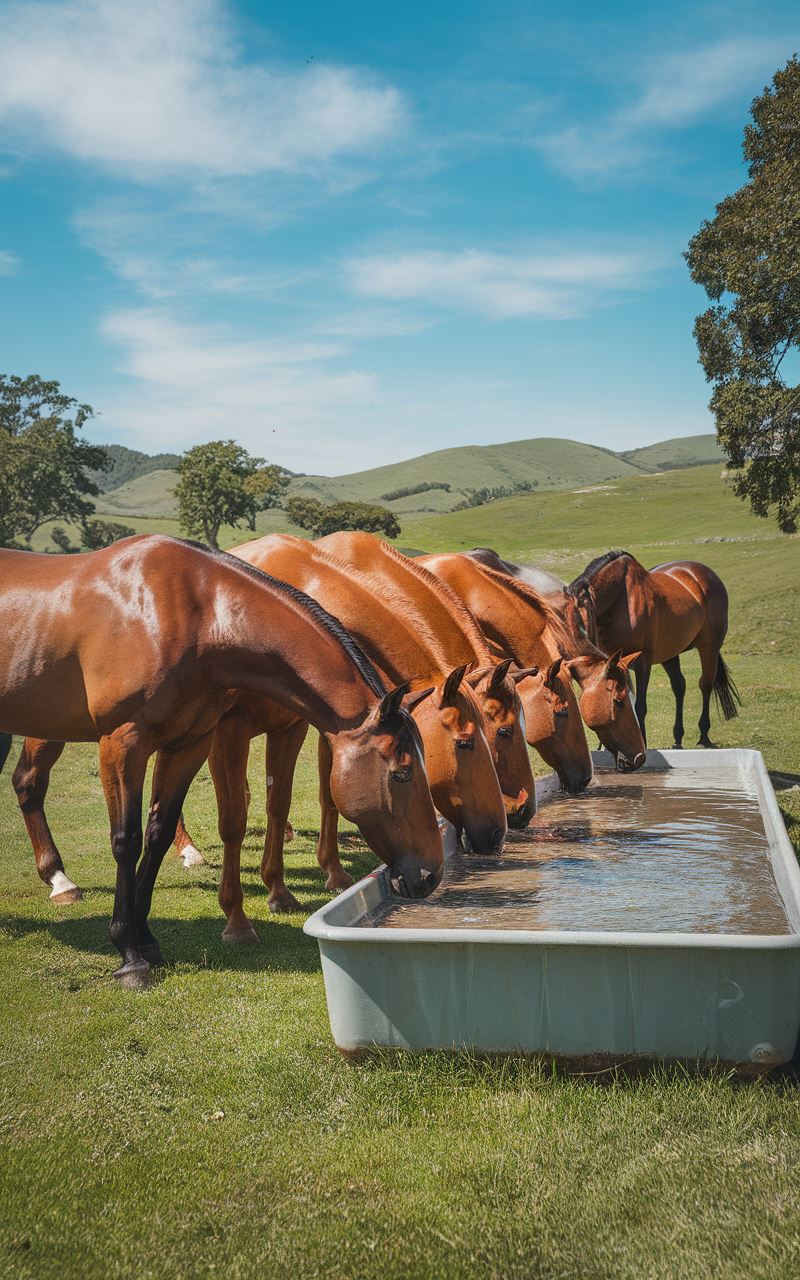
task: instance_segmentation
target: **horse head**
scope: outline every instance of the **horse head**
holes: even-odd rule
[[[401,706],[409,686],[402,683],[373,705],[358,726],[326,734],[332,752],[331,793],[336,806],[345,817],[357,825],[372,850],[390,867],[392,887],[400,894],[414,898],[426,897],[441,880],[443,865],[442,841],[426,774],[420,735],[410,713]]]
[[[513,829],[521,829],[527,826],[535,810],[535,786],[525,739],[525,719],[521,701],[515,685],[534,669],[510,671],[515,661],[509,657],[496,665],[483,666],[468,674],[467,680],[480,704],[485,718],[487,734],[503,794],[508,826]]]
[[[588,786],[592,776],[592,762],[576,700],[569,683],[562,678],[563,658],[558,657],[545,669],[532,668],[519,674],[519,690],[525,715],[525,730],[528,743],[536,749],[559,777],[563,788],[575,795]]]
[[[577,679],[581,687],[580,710],[586,725],[595,732],[605,747],[612,753],[620,770],[631,771],[639,768],[645,763],[646,751],[640,727],[629,696],[627,671],[639,655],[635,653],[624,656],[621,649],[606,659],[601,653],[578,656],[568,661],[567,666],[571,675]]]

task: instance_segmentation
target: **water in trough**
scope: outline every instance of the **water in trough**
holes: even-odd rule
[[[524,832],[510,832],[502,855],[492,858],[458,852],[449,859],[445,881],[428,900],[410,902],[393,896],[357,923],[366,928],[479,928],[494,929],[785,934],[791,931],[772,875],[765,832],[753,781],[747,771],[733,765],[713,771],[651,771],[629,775],[600,772],[587,792],[575,798],[560,792],[544,802],[531,826]]]

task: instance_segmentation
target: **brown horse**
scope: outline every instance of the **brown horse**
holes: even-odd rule
[[[370,534],[341,532],[319,540],[318,545],[325,546],[397,593],[398,607],[414,611],[415,618],[427,619],[443,652],[452,662],[458,653],[468,656],[471,649],[475,662],[484,663],[493,655],[495,661],[511,656],[513,651],[501,645],[492,645],[465,601],[444,579],[431,572],[424,562],[426,557],[410,558]],[[518,687],[524,713],[524,730],[527,740],[558,773],[564,786],[572,792],[582,791],[591,777],[591,759],[575,702],[568,682],[561,680],[558,673],[560,662],[557,645],[540,661],[533,662]],[[574,712],[570,717],[570,700]]]
[[[97,741],[117,873],[111,936],[124,961],[116,976],[128,984],[140,986],[161,954],[147,922],[157,871],[171,841],[187,788],[209,753],[216,726],[240,690],[276,701],[326,734],[332,757],[331,788],[340,809],[357,824],[373,850],[392,867],[394,887],[410,896],[426,896],[439,881],[443,863],[441,839],[425,773],[418,730],[401,704],[405,686],[387,693],[372,665],[340,624],[306,595],[228,556],[161,536],[138,536],[98,552],[63,558],[0,550],[0,602],[7,640],[0,654],[0,727],[49,742]],[[142,859],[141,805],[147,761],[157,752]],[[32,809],[42,808],[39,796],[28,797]]]
[[[586,631],[604,650],[640,651],[632,665],[636,675],[636,711],[644,735],[647,709],[647,691],[652,665],[661,662],[668,674],[675,699],[674,746],[681,747],[684,734],[683,711],[686,682],[680,667],[680,654],[695,647],[700,655],[702,704],[699,745],[710,747],[710,700],[712,692],[726,721],[736,716],[740,697],[720,652],[728,627],[728,596],[724,584],[713,570],[699,562],[681,561],[668,562],[647,570],[628,552],[616,550],[595,558],[567,589],[581,617]]]
[[[562,618],[554,608],[526,583],[495,570],[469,556],[451,554],[422,557],[423,561],[436,573],[444,577],[469,606],[489,638],[522,661],[546,661],[556,653],[563,657],[562,669],[577,681],[581,689],[580,714],[614,756],[620,769],[626,771],[641,767],[645,759],[645,745],[628,696],[626,671],[636,655],[623,656],[619,651],[609,659],[586,639],[576,644]]]
[[[436,645],[428,627],[412,627],[386,592],[377,591],[374,582],[318,545],[287,535],[275,534],[240,546],[233,554],[306,591],[342,621],[380,671],[389,679],[411,679],[412,688],[434,685],[433,696],[418,703],[415,716],[423,738],[428,776],[437,810],[452,823],[476,853],[494,853],[501,847],[506,835],[506,810],[513,814],[520,789],[525,789],[525,801],[533,792],[533,780],[525,754],[523,773],[517,772],[504,801],[487,736],[487,724],[470,685],[464,681],[467,663],[441,665],[437,660]],[[499,669],[491,662],[481,676],[496,678]]]

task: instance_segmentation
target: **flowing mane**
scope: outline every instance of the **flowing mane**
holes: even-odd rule
[[[542,597],[533,587],[519,579],[498,572],[485,565],[481,565],[482,572],[506,590],[511,592],[530,606],[538,610],[544,621],[553,634],[559,649],[564,651],[566,655],[575,656],[575,642],[559,612]]]
[[[217,559],[286,595],[336,640],[347,654],[372,692],[380,698],[388,692],[381,678],[369,659],[353,637],[336,617],[330,613],[308,594],[260,569],[248,562],[223,551],[211,551],[197,543],[191,543]]]
[[[488,655],[488,647],[485,638],[472,613],[447,582],[438,577],[411,557],[407,557],[389,544],[382,542],[381,549],[385,554],[402,564],[404,568],[444,599],[451,610],[456,616],[458,623],[466,634],[475,652],[484,656]]]
[[[635,557],[625,550],[611,550],[593,559],[586,567],[566,588],[568,593],[573,596],[577,595],[580,590],[587,587],[598,572],[614,561],[626,556],[635,561]]]

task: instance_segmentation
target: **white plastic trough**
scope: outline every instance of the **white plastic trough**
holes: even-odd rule
[[[392,892],[386,868],[372,873],[310,917],[303,928],[319,943],[331,1028],[336,1045],[348,1055],[384,1045],[408,1050],[467,1049],[480,1053],[540,1053],[593,1065],[636,1058],[717,1062],[762,1071],[792,1059],[800,1030],[800,871],[760,752],[740,750],[649,752],[646,768],[713,771],[719,764],[740,765],[754,781],[766,833],[773,874],[786,911],[790,932],[780,935],[453,929],[366,928],[353,925]],[[536,784],[540,801],[559,784],[552,776]],[[595,768],[610,767],[610,756],[595,753]],[[446,849],[453,851],[452,827],[445,834]]]

